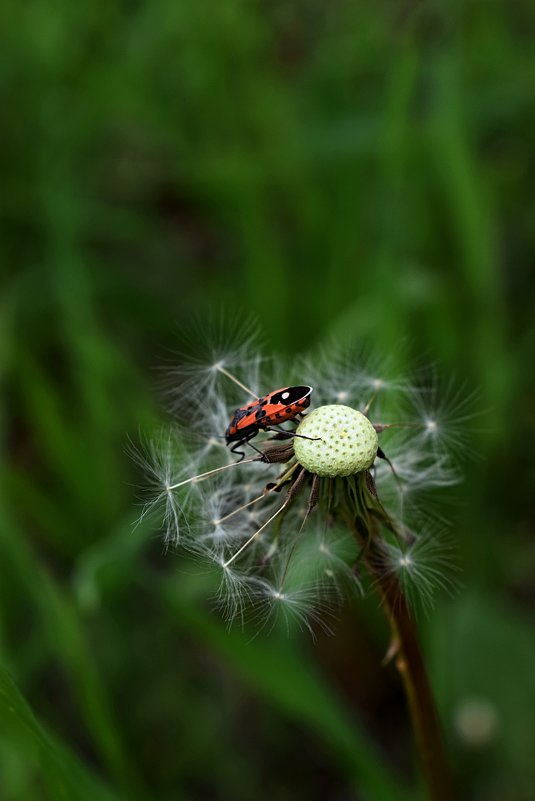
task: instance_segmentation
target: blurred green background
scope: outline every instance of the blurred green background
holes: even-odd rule
[[[0,303],[3,446],[0,518],[0,797],[6,801],[75,800],[131,801],[277,799],[396,801],[423,798],[415,771],[404,701],[394,669],[379,667],[388,640],[375,597],[351,605],[341,613],[333,638],[258,636],[226,629],[207,604],[202,580],[184,569],[178,554],[163,555],[158,533],[144,526],[133,529],[140,478],[124,449],[161,416],[154,367],[169,359],[177,327],[193,310],[199,315],[254,313],[261,323],[269,348],[291,356],[333,334],[371,342],[388,355],[403,336],[416,357],[438,362],[443,373],[480,394],[471,445],[479,458],[466,463],[466,479],[447,511],[460,552],[463,588],[419,622],[458,780],[459,799],[529,801],[535,797],[535,636],[533,626],[535,551],[529,512],[533,410],[528,392],[533,356],[534,177],[534,5],[529,2],[404,3],[234,0],[91,3],[4,1],[0,86],[3,114],[1,130],[2,293]]]

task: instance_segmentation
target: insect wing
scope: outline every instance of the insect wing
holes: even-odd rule
[[[276,405],[280,405],[284,407],[297,405],[301,405],[306,400],[308,400],[305,407],[309,405],[312,388],[308,386],[301,385],[297,386],[285,387],[270,393],[267,397],[270,404]]]
[[[266,398],[261,400],[261,404],[262,408],[265,413],[263,423],[279,423],[293,418],[309,405],[312,388],[308,386],[295,386],[282,388],[271,393]]]

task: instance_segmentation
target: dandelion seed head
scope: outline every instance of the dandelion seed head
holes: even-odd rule
[[[437,536],[417,535],[425,520],[432,521],[432,491],[452,485],[460,478],[450,453],[465,447],[460,422],[469,418],[468,402],[452,388],[414,384],[396,369],[404,360],[393,358],[385,363],[351,348],[325,348],[321,356],[306,357],[290,366],[277,359],[274,373],[265,374],[270,365],[260,354],[254,332],[233,330],[231,336],[205,342],[173,373],[169,407],[185,422],[147,441],[134,456],[149,477],[150,491],[142,515],[158,515],[166,544],[179,542],[219,576],[218,603],[226,620],[246,620],[247,610],[264,625],[317,626],[353,591],[363,592],[354,561],[362,557],[351,533],[339,530],[336,506],[327,506],[339,487],[373,487],[400,537],[385,538],[382,553],[382,571],[395,575],[406,594],[428,608],[437,587],[454,587],[447,575],[447,559]],[[247,457],[238,464],[226,444],[224,434],[235,411],[276,387],[293,385],[313,386],[312,410],[299,420],[295,438],[282,443],[282,461],[256,459],[253,444],[266,454],[275,452],[280,443],[265,444],[274,433],[260,430],[252,443],[241,446]],[[388,459],[376,459],[379,445]],[[289,498],[300,476],[299,489]]]

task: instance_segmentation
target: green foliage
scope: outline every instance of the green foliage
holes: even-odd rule
[[[46,797],[52,799],[108,801],[119,798],[101,783],[97,776],[87,769],[64,745],[55,741],[36,720],[31,710],[6,671],[0,667],[0,730],[6,741],[5,753],[8,758],[3,773],[4,789],[10,790],[13,784],[25,799],[41,798],[41,790],[46,791]]]
[[[0,770],[5,801],[53,799],[318,799],[348,797],[373,801],[419,797],[401,691],[392,669],[379,667],[387,640],[373,599],[343,613],[334,638],[311,643],[226,630],[205,603],[205,586],[145,525],[132,529],[139,477],[126,452],[127,441],[157,420],[154,366],[171,360],[175,328],[194,310],[202,319],[223,309],[229,321],[244,310],[258,316],[271,347],[292,354],[331,335],[369,341],[404,365],[398,342],[481,395],[470,448],[479,454],[454,505],[439,512],[454,520],[465,589],[420,621],[464,798],[528,800],[534,796],[533,672],[534,638],[526,619],[532,610],[533,549],[528,526],[531,403],[528,392],[533,306],[528,266],[533,262],[532,145],[533,17],[528,5],[503,2],[389,5],[373,3],[229,2],[6,3],[1,12],[4,23],[0,84],[3,103],[2,148],[0,347],[2,482],[0,501],[0,660],[2,667],[0,690]],[[457,708],[473,696],[488,704],[499,724],[477,747],[458,733]]]

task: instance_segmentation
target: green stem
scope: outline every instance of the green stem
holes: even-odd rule
[[[403,682],[409,708],[412,726],[422,771],[431,801],[452,801],[456,798],[453,788],[453,782],[446,752],[439,719],[416,628],[408,608],[407,602],[397,581],[374,566],[373,553],[366,561],[368,569],[376,582],[382,596],[385,611],[391,628],[392,644],[391,652],[395,653],[395,664]]]
[[[349,496],[350,503],[343,504],[341,510],[364,554],[363,560],[382,597],[383,605],[391,630],[391,643],[388,656],[394,658],[397,669],[402,679],[409,709],[412,727],[422,772],[427,786],[430,801],[453,801],[456,797],[438,715],[415,624],[411,616],[407,601],[396,576],[384,570],[380,541],[381,534],[378,519],[391,529],[392,524],[375,495],[369,492],[362,474],[350,489]]]

